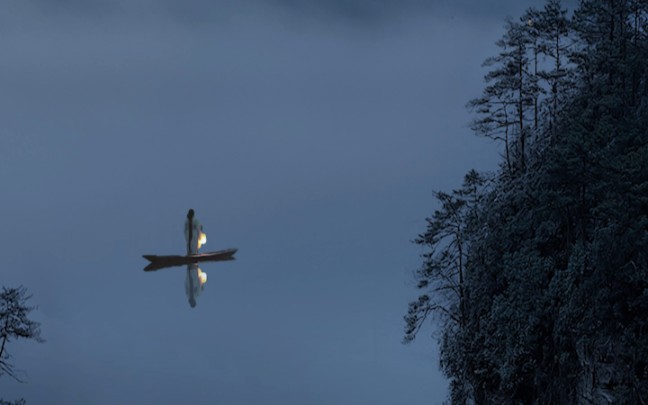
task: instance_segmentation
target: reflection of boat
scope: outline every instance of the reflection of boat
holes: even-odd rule
[[[143,255],[143,257],[151,262],[144,269],[144,271],[153,271],[171,267],[187,265],[187,274],[185,282],[185,289],[189,302],[192,307],[196,307],[196,298],[204,288],[208,275],[201,270],[198,263],[214,261],[226,261],[235,260],[234,255],[238,249],[234,248],[211,252],[199,253],[200,247],[206,243],[206,234],[202,231],[202,227],[199,222],[194,216],[194,212],[191,208],[187,215],[187,219],[185,223],[184,232],[187,245],[187,255]]]

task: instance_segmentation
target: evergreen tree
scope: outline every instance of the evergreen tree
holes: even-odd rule
[[[443,340],[450,342],[465,326],[467,316],[465,279],[468,269],[466,261],[471,241],[470,236],[479,225],[477,208],[480,204],[486,182],[485,178],[472,169],[466,174],[462,188],[451,193],[437,192],[436,197],[442,206],[427,220],[427,230],[416,239],[416,243],[425,247],[429,250],[423,254],[424,262],[423,267],[416,272],[417,287],[425,292],[417,300],[410,303],[408,313],[405,317],[406,324],[404,342],[411,342],[416,336],[425,320],[431,315],[438,315],[445,326]],[[457,393],[465,389],[459,387],[467,379],[455,379]],[[447,374],[453,378],[459,370]]]
[[[561,109],[559,108],[565,100],[573,86],[573,77],[568,58],[571,47],[573,43],[571,24],[567,16],[567,10],[562,7],[560,0],[548,0],[543,10],[528,17],[536,29],[539,40],[538,50],[540,54],[549,59],[549,65],[538,71],[538,77],[546,83],[548,96],[545,102],[548,117],[547,128],[548,132],[553,135]]]
[[[529,129],[529,110],[533,111],[533,107],[540,91],[527,54],[534,41],[530,27],[526,24],[517,23],[509,20],[506,26],[506,34],[496,43],[501,50],[497,57],[488,58],[483,65],[494,68],[484,78],[489,85],[485,88],[481,97],[471,100],[467,105],[478,113],[480,117],[472,122],[471,127],[479,134],[494,139],[503,141],[505,148],[505,162],[509,175],[513,176],[517,172],[524,172],[527,140]]]
[[[12,288],[3,287],[3,291],[0,294],[0,376],[6,374],[18,381],[17,371],[10,361],[11,357],[9,354],[7,344],[14,339],[30,339],[40,342],[44,342],[40,335],[40,324],[28,318],[29,313],[35,308],[27,305],[29,297],[24,287]]]

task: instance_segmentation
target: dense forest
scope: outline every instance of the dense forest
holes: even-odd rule
[[[502,142],[502,162],[496,173],[468,172],[461,187],[451,192],[437,192],[438,208],[427,220],[427,228],[415,241],[424,247],[423,265],[415,274],[420,296],[410,304],[405,319],[405,343],[413,340],[426,320],[433,319],[439,326],[440,366],[450,381],[450,399],[453,404],[648,404],[648,0],[583,0],[575,10],[568,10],[557,0],[549,0],[542,9],[529,9],[519,19],[507,20],[502,38],[497,43],[500,52],[483,63],[488,69],[482,94],[467,104],[475,116],[472,127],[476,134]]]

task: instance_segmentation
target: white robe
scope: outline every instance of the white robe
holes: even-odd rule
[[[189,240],[189,232],[190,226],[188,217],[185,222],[184,230],[185,240],[188,246],[187,254],[197,254],[199,249],[201,245],[201,238],[203,234],[202,230],[202,226],[199,221],[194,217],[191,224],[191,240]]]

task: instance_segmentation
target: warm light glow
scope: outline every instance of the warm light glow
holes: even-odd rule
[[[198,242],[198,248],[199,250],[201,246],[205,244],[207,240],[206,235],[205,233],[201,232],[200,233],[200,234]]]
[[[199,267],[198,269],[198,277],[200,282],[201,288],[207,281],[207,274],[203,272]]]

